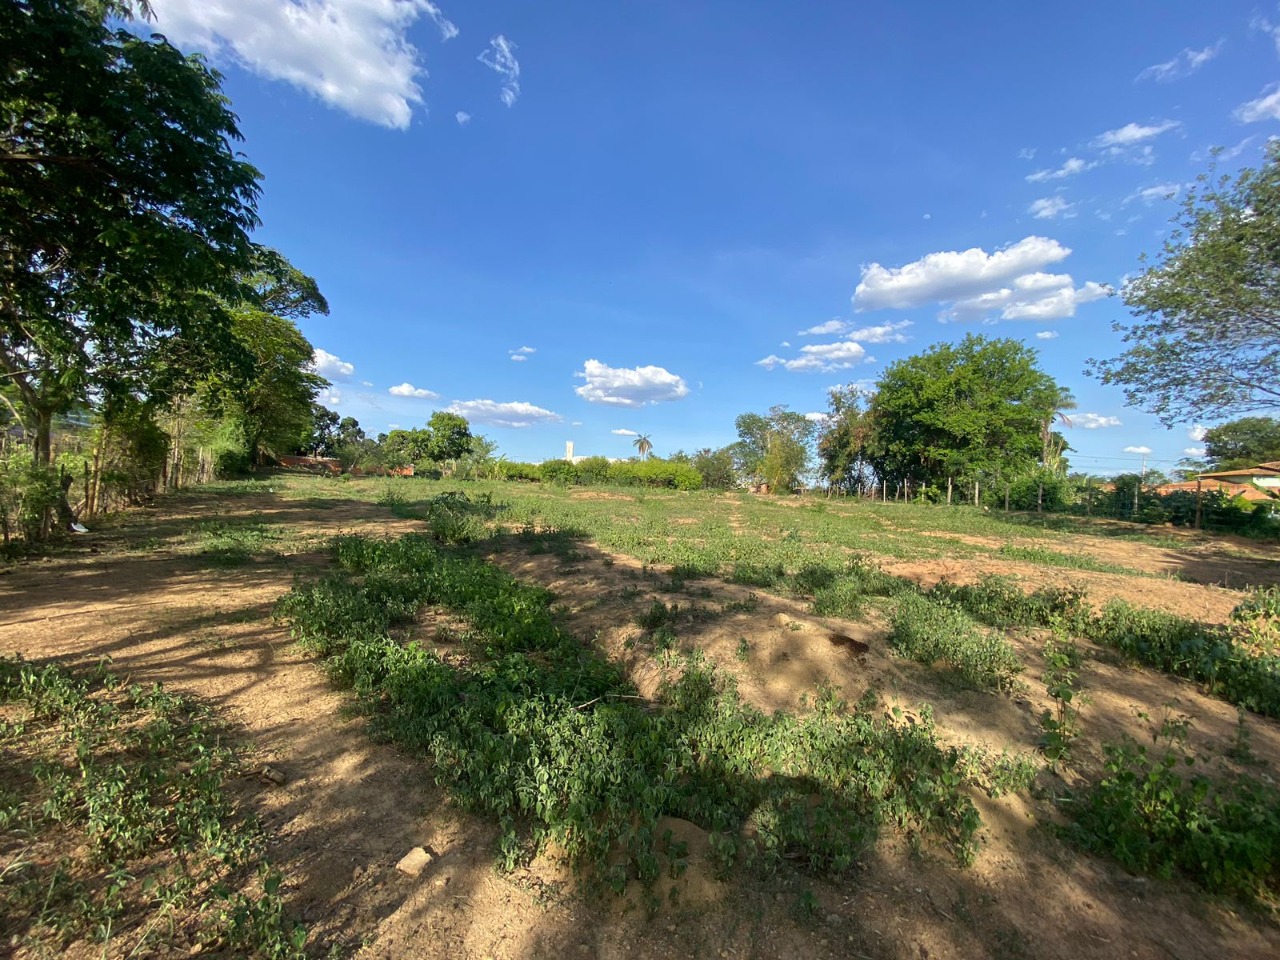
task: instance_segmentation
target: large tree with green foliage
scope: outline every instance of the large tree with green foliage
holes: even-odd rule
[[[735,425],[740,439],[731,448],[740,475],[747,481],[765,483],[773,492],[786,492],[796,488],[810,465],[811,453],[810,448],[816,429],[815,423],[803,415],[776,404],[767,415],[745,413],[736,418]]]
[[[49,464],[52,417],[89,397],[178,394],[216,366],[247,359],[234,340],[225,303],[236,301],[237,276],[248,268],[252,245],[247,234],[257,223],[258,174],[232,147],[241,138],[216,76],[199,58],[187,58],[160,37],[143,38],[105,25],[103,14],[128,12],[132,4],[78,2],[74,0],[12,0],[0,5],[0,338],[0,374],[15,387],[34,434],[36,463]]]
[[[866,442],[866,457],[880,477],[890,482],[909,481],[914,485],[1015,475],[1035,466],[1043,456],[1042,426],[1054,416],[1063,394],[1058,384],[1038,367],[1036,352],[1016,340],[967,335],[960,344],[939,343],[923,353],[893,363],[885,370],[869,408],[871,433]]]
[[[1255,465],[1265,462],[1280,461],[1280,420],[1260,416],[1240,418],[1207,430],[1204,436],[1205,451],[1215,470],[1221,470]]]
[[[1259,169],[1244,169],[1234,177],[1205,174],[1187,194],[1157,263],[1145,263],[1142,272],[1123,287],[1122,296],[1136,319],[1128,327],[1116,324],[1129,348],[1117,359],[1090,362],[1090,372],[1124,388],[1128,402],[1158,416],[1166,425],[1215,418],[1228,414],[1280,408],[1280,144],[1271,144]]]
[[[869,442],[872,436],[872,423],[865,394],[856,387],[834,387],[829,393],[829,410],[820,427],[817,446],[821,464],[821,474],[831,486],[846,493],[851,493],[870,479],[873,472],[869,459]]]

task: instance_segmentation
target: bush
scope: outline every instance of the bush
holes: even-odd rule
[[[578,476],[577,469],[571,461],[563,459],[553,459],[542,462],[541,467],[541,478],[544,483],[550,483],[563,486],[569,485],[577,482]]]
[[[592,456],[579,461],[576,465],[577,483],[585,485],[601,485],[607,483],[609,478],[610,462],[605,456]]]
[[[700,490],[703,483],[701,474],[690,465],[668,461],[657,458],[651,458],[646,460],[621,461],[610,465],[609,480],[614,483],[626,486],[641,486],[673,488],[683,490]]]
[[[1006,689],[1011,686],[1013,675],[1021,670],[1021,664],[1012,648],[1003,637],[984,633],[962,610],[947,602],[908,592],[900,598],[893,617],[889,643],[902,655],[928,666],[943,660],[966,682],[974,686]]]
[[[543,479],[541,465],[527,462],[518,462],[500,461],[499,476],[505,480],[529,482],[539,482]]]

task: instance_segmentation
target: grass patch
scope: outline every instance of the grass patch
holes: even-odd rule
[[[945,601],[918,594],[908,593],[899,598],[893,617],[889,643],[901,655],[926,665],[943,661],[966,683],[975,687],[1001,690],[1009,689],[1022,666],[1014,650],[1003,637],[983,632],[963,610]]]
[[[501,824],[500,862],[509,867],[552,838],[585,871],[619,889],[634,879],[650,885],[658,881],[656,822],[664,814],[688,819],[710,831],[725,870],[743,855],[766,866],[789,862],[820,872],[840,874],[854,866],[886,827],[939,846],[963,863],[973,858],[980,820],[964,788],[981,780],[973,754],[937,744],[932,722],[902,723],[869,699],[851,708],[831,692],[821,696],[810,716],[766,715],[741,702],[730,680],[695,657],[685,662],[653,702],[641,701],[619,668],[556,626],[546,591],[520,583],[489,563],[413,534],[390,542],[343,537],[334,544],[342,573],[297,586],[278,607],[300,642],[323,657],[333,677],[358,692],[377,732],[430,758],[438,781],[465,808],[486,814]],[[451,665],[421,648],[396,642],[390,633],[425,603],[446,607],[469,622],[469,661]],[[667,628],[673,609],[657,603],[643,617],[653,629]]]
[[[6,858],[0,869],[0,924],[12,946],[21,945],[40,952],[59,952],[83,940],[101,945],[102,954],[134,955],[159,948],[197,953],[195,947],[223,944],[236,955],[285,960],[302,957],[306,931],[286,919],[279,893],[280,877],[262,857],[262,834],[223,792],[226,780],[235,775],[236,757],[223,743],[209,710],[195,702],[155,688],[123,687],[102,668],[80,676],[51,665],[39,667],[15,658],[0,660],[0,746],[6,759],[0,775],[0,847]]]
[[[1047,566],[1096,572],[1123,574],[1133,576],[1144,576],[1142,572],[1123,566],[1100,561],[1084,553],[1067,554],[1037,546],[1023,546],[1012,544],[1004,544],[995,552],[1002,558],[1030,563],[1039,566]]]

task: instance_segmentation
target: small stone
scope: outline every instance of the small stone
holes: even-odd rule
[[[826,919],[828,923],[833,925],[837,924],[841,921],[841,917],[838,915],[833,913],[827,915]]]
[[[286,776],[280,771],[268,765],[264,765],[261,770],[259,776],[262,781],[278,786],[284,785],[287,780]]]
[[[418,877],[422,872],[432,861],[433,857],[420,846],[412,848],[396,865],[396,869],[407,876],[414,878]]]

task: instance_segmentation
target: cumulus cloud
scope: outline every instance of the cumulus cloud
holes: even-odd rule
[[[1153,452],[1151,448],[1144,446],[1128,446],[1124,448],[1123,452],[1133,454],[1149,455]]]
[[[825,422],[832,416],[828,413],[819,411],[807,412],[803,415],[806,420],[820,424]]]
[[[500,75],[502,81],[499,97],[507,107],[513,106],[520,93],[520,66],[515,56],[516,45],[500,34],[491,40],[488,49],[481,52],[477,59]]]
[[[1184,448],[1183,452],[1184,456],[1200,458],[1205,456],[1207,452],[1206,448],[1202,446],[1193,446],[1191,447]]]
[[[527,361],[528,357],[522,354],[511,354],[509,359],[515,362],[523,362]]]
[[[465,417],[469,422],[509,428],[524,428],[545,423],[554,423],[562,421],[562,416],[551,411],[526,402],[499,402],[483,399],[468,401],[456,401],[447,406],[446,411]]]
[[[408,129],[414,108],[424,102],[418,80],[424,74],[419,51],[406,39],[410,29],[421,17],[433,21],[446,41],[459,33],[431,0],[310,0],[304,4],[288,0],[152,0],[157,20],[154,28],[181,46],[198,49],[216,59],[227,59],[262,77],[287,82],[358,118],[396,129]]]
[[[354,372],[354,365],[348,362],[343,361],[337,356],[322,349],[315,349],[313,356],[313,368],[317,374],[331,381],[348,381]]]
[[[1088,430],[1122,426],[1121,420],[1114,416],[1109,416],[1092,413],[1085,413],[1071,416],[1072,425]]]
[[[1096,162],[1088,163],[1081,158],[1072,157],[1067,160],[1059,167],[1055,169],[1041,169],[1024,177],[1029,182],[1038,183],[1062,179],[1087,171],[1097,166]]]
[[[633,437],[640,435],[635,431],[623,428],[611,430],[611,433],[618,436]]]
[[[1034,159],[1036,152],[1036,148],[1020,148],[1017,159],[1028,160]]]
[[[400,397],[405,397],[423,399],[436,399],[440,395],[428,389],[415,387],[410,383],[406,382],[399,385],[391,387],[388,392],[392,395]]]
[[[895,268],[888,268],[874,262],[863,268],[853,299],[854,310],[863,311],[885,308],[907,309],[973,296],[1011,282],[1016,278],[1066,258],[1072,251],[1054,240],[1037,236],[1030,236],[1014,244],[990,254],[981,248],[931,253],[917,261]]]
[[[522,346],[509,352],[513,354],[532,354],[537,352],[536,348],[526,346]]]
[[[1248,123],[1266,120],[1280,120],[1280,82],[1264,88],[1258,97],[1239,106],[1234,113],[1235,118],[1240,121]]]
[[[844,321],[837,319],[833,319],[797,332],[802,336],[807,336],[811,335],[822,336],[834,334],[842,332],[847,325]]]
[[[1040,340],[1050,340],[1058,338],[1059,334],[1058,331],[1046,330],[1044,331],[1040,331],[1035,334],[1035,337]]]
[[[323,406],[330,407],[336,406],[342,402],[342,396],[340,391],[336,389],[331,389],[320,392],[315,400]]]
[[[1220,39],[1216,44],[1199,50],[1185,48],[1171,60],[1148,67],[1139,73],[1135,81],[1152,80],[1159,82],[1170,82],[1187,76],[1215,58],[1221,50],[1226,41]]]
[[[991,291],[975,297],[957,301],[941,315],[943,319],[954,321],[971,321],[989,318],[995,313],[1000,320],[1056,320],[1074,316],[1078,306],[1108,296],[1112,290],[1105,285],[1090,281],[1076,289],[1070,275],[1037,272],[1017,277],[1010,286]]]
[[[661,402],[678,400],[689,394],[688,386],[682,378],[661,367],[651,365],[634,368],[613,368],[594,359],[589,359],[575,376],[586,381],[583,385],[575,388],[575,392],[587,402],[627,407],[637,407]]]
[[[1049,320],[1073,317],[1078,306],[1109,294],[1109,287],[1090,281],[1077,288],[1070,274],[1048,274],[1040,268],[1070,256],[1070,249],[1051,239],[1033,236],[990,254],[981,248],[933,253],[901,267],[887,268],[877,263],[864,267],[853,300],[855,311],[888,308],[908,309],[935,303],[944,307],[938,317],[943,320],[1018,319]]]
[[[780,367],[790,372],[826,373],[849,368],[860,362],[867,361],[865,349],[858,343],[850,339],[826,344],[812,344],[803,346],[800,350],[800,356],[789,359],[775,355],[771,355],[755,363],[769,370]]]
[[[470,114],[464,111],[459,111],[455,113],[455,120],[459,126],[465,126],[469,124],[472,118]]]
[[[1029,206],[1028,212],[1038,219],[1054,219],[1060,216],[1073,216],[1072,209],[1073,205],[1069,203],[1062,197],[1058,195],[1050,197],[1038,199]]]

